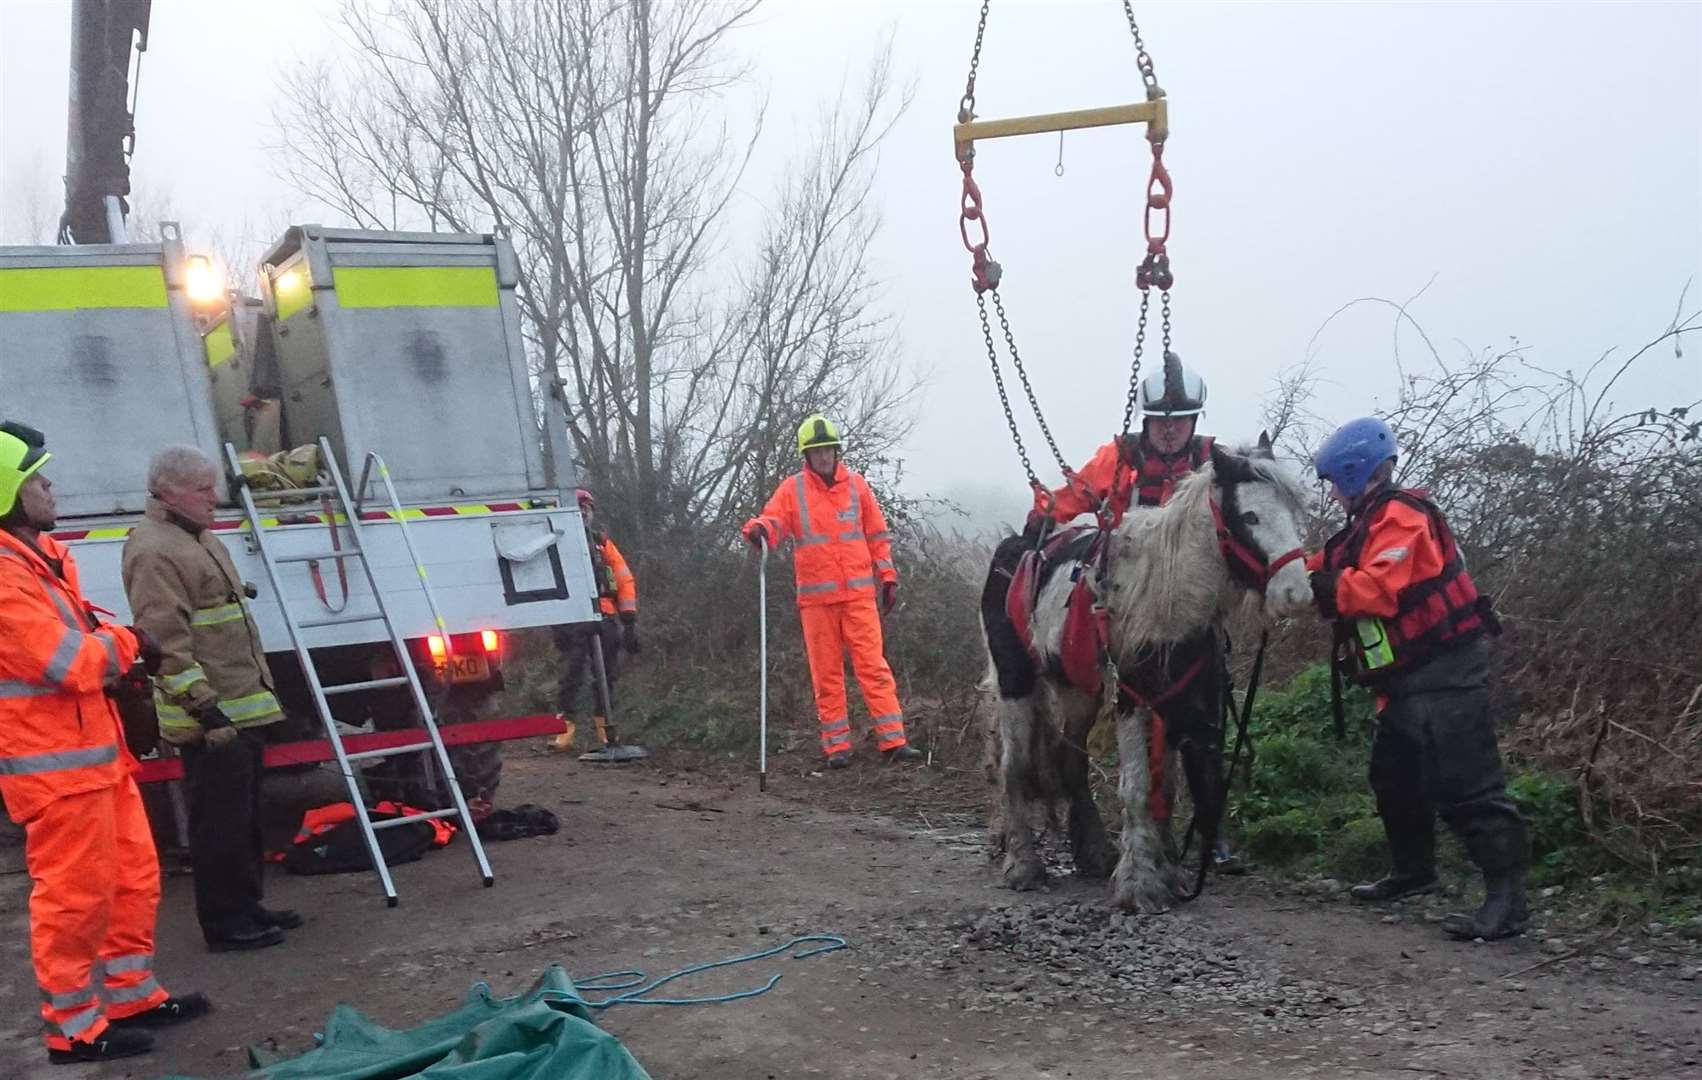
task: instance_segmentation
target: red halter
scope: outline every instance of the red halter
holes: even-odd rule
[[[1239,575],[1262,594],[1276,574],[1289,563],[1305,556],[1304,548],[1297,547],[1266,563],[1250,548],[1235,537],[1214,493],[1210,503],[1220,550],[1233,575],[1239,570]]]

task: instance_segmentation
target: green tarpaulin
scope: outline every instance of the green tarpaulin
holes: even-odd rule
[[[298,1057],[265,1061],[261,1052],[250,1051],[257,1069],[248,1075],[256,1080],[473,1080],[651,1080],[648,1074],[615,1037],[596,1027],[563,968],[551,966],[530,990],[513,998],[495,999],[481,986],[474,989],[459,1010],[408,1030],[393,1030],[372,1021],[350,1006],[338,1005],[327,1022],[321,1046]]]

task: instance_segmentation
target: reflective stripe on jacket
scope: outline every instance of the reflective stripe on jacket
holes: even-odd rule
[[[1076,483],[1062,486],[1051,493],[1051,515],[1060,525],[1093,510],[1099,501],[1108,501],[1113,526],[1120,522],[1132,503],[1153,508],[1167,503],[1179,481],[1210,460],[1214,439],[1209,436],[1195,436],[1182,452],[1168,459],[1148,450],[1139,434],[1131,434],[1124,443],[1114,439],[1100,447],[1092,459],[1076,473]],[[1036,507],[1046,513],[1046,496],[1037,496]]]
[[[794,544],[794,563],[798,602],[801,607],[836,603],[873,596],[877,583],[897,582],[887,522],[877,500],[864,478],[839,463],[831,484],[808,467],[781,482],[758,518],[772,547],[789,538]]]
[[[1398,672],[1409,671],[1439,654],[1482,636],[1484,627],[1478,592],[1443,515],[1422,491],[1390,488],[1372,497],[1326,545],[1317,563],[1337,573],[1336,606],[1343,619],[1351,624],[1350,642],[1355,646],[1361,682],[1376,682]]]
[[[44,533],[36,539],[39,552],[12,533],[0,529],[0,670],[0,793],[13,820],[25,823],[56,798],[97,790],[120,782],[132,760],[123,744],[121,723],[104,687],[129,669],[138,656],[136,639],[125,627],[100,625],[82,596],[76,565],[65,546]]]
[[[162,738],[174,743],[192,742],[202,736],[193,712],[216,704],[235,725],[246,727],[273,723],[283,718],[258,634],[243,594],[245,588],[223,543],[209,530],[192,531],[164,506],[151,498],[144,516],[125,543],[122,560],[123,583],[136,621],[159,641],[163,659],[153,685]]]

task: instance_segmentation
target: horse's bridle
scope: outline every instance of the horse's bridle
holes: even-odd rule
[[[1232,574],[1248,586],[1263,594],[1276,574],[1290,562],[1304,558],[1305,550],[1298,546],[1267,563],[1251,548],[1236,537],[1223,511],[1215,490],[1209,500],[1221,553]]]

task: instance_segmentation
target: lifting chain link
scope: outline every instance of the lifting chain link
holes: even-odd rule
[[[1137,63],[1146,91],[1146,97],[1150,101],[1162,96],[1164,92],[1157,82],[1153,62],[1147,50],[1136,20],[1132,5],[1132,0],[1123,0],[1123,6],[1127,20],[1137,51]],[[985,4],[983,10],[983,21],[985,18]]]
[[[968,123],[974,119],[975,91],[976,81],[991,0],[983,0],[980,9],[979,20],[963,97],[960,102],[958,123]]]

